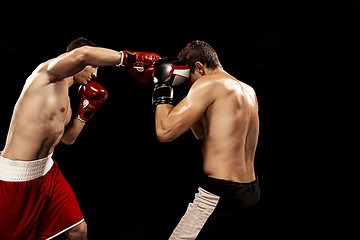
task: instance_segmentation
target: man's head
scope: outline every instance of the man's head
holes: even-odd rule
[[[74,82],[82,85],[86,85],[91,79],[92,77],[96,77],[97,75],[97,69],[99,68],[92,66],[88,65],[81,71],[74,75],[73,80],[74,78]],[[72,41],[67,47],[66,52],[69,52],[77,48],[79,48],[85,46],[90,46],[95,47],[96,45],[92,42],[85,38],[81,37]]]
[[[178,57],[182,59],[186,62],[185,63],[189,65],[191,71],[191,75],[190,80],[192,83],[205,74],[205,69],[207,68],[213,70],[217,68],[222,68],[217,54],[213,48],[207,43],[199,40],[195,40],[187,44],[180,52]]]
[[[84,46],[91,46],[95,47],[96,45],[94,43],[87,39],[82,37],[80,37],[74,40],[67,46],[66,51],[67,52],[69,52],[77,48]]]

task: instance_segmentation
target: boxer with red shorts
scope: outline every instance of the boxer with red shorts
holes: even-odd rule
[[[69,44],[66,53],[40,64],[27,79],[20,96],[14,108],[4,150],[0,153],[0,240],[36,240],[51,239],[65,231],[67,239],[87,239],[87,227],[76,198],[70,186],[64,178],[52,156],[55,147],[61,141],[66,144],[72,144],[81,132],[85,124],[99,108],[107,98],[107,91],[98,83],[91,81],[92,77],[96,77],[98,67],[117,65],[128,70],[138,81],[145,81],[152,72],[153,63],[161,56],[154,53],[120,51],[97,47],[90,41],[84,38],[78,38]],[[75,84],[80,84],[79,92],[80,104],[75,118],[71,119],[72,112],[68,92],[69,87]]]
[[[13,161],[0,156],[0,187],[3,191],[0,192],[0,235],[6,239],[50,239],[80,224],[84,221],[83,216],[76,198],[71,188],[61,173],[56,163],[52,160],[51,155],[45,158],[33,161]]]

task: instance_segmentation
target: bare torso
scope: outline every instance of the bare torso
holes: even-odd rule
[[[92,77],[96,77],[98,67],[115,65],[119,64],[122,58],[122,53],[114,50],[103,48],[87,46],[83,46],[60,55],[39,65],[27,79],[22,92],[15,106],[9,129],[5,147],[1,155],[7,159],[28,161],[46,157],[52,153],[56,145],[61,141],[67,144],[72,144],[76,139],[86,123],[75,118],[71,120],[71,115],[70,100],[68,94],[68,88],[74,84],[86,85],[90,81]]]
[[[21,94],[15,106],[7,138],[6,145],[2,153],[4,157],[15,160],[33,160],[43,158],[52,153],[55,147],[59,142],[64,134],[65,126],[69,123],[71,116],[70,100],[68,94],[69,82],[65,79],[60,81],[52,82],[45,70],[48,63],[44,63],[39,66],[27,79]]]
[[[254,90],[249,86],[237,80],[225,72],[221,72],[208,78],[207,81],[214,81],[215,100],[206,110],[203,116],[201,117],[200,122],[204,129],[203,144],[202,150],[204,162],[204,171],[208,176],[238,182],[250,182],[255,180],[254,162],[254,158],[258,139],[259,129],[258,106]]]
[[[213,70],[206,68],[207,74],[203,75],[192,81],[192,85],[187,95],[179,104],[175,106],[168,104],[159,104],[156,109],[155,120],[156,132],[158,140],[162,142],[169,142],[176,138],[186,131],[191,128],[196,138],[203,141],[202,151],[204,160],[203,165],[204,173],[210,177],[237,182],[250,182],[256,179],[254,168],[254,158],[257,145],[259,130],[258,105],[255,91],[249,86],[236,79],[222,69],[218,68]]]

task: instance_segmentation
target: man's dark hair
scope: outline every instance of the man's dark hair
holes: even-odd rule
[[[198,61],[206,66],[207,68],[214,69],[221,66],[218,56],[214,49],[207,43],[203,41],[197,40],[196,40],[187,44],[180,52],[178,56],[180,58],[184,60],[189,66],[192,73],[194,73],[195,69],[195,63]]]
[[[72,51],[74,49],[84,46],[93,46],[95,47],[96,45],[94,43],[87,39],[82,37],[80,37],[76,39],[71,42],[67,47],[66,52]]]

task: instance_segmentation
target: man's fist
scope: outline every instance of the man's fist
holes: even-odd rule
[[[161,58],[158,54],[154,53],[142,52],[132,52],[128,51],[124,50],[126,51],[122,51],[122,60],[118,67],[128,69],[128,71],[134,78],[140,82],[144,83],[148,83],[152,82],[152,78],[153,66],[156,61]]]
[[[108,94],[106,90],[101,85],[96,82],[92,81],[90,81],[87,85],[83,85],[79,87],[78,95],[80,100],[80,104],[77,113],[77,118],[83,122],[87,122],[92,117],[93,113],[99,109],[101,105],[105,102],[108,96]]]
[[[152,96],[152,103],[156,106],[160,104],[170,104],[175,106],[179,102],[185,97],[187,93],[185,90],[186,88],[181,87],[190,77],[190,68],[182,59],[178,58],[163,58],[154,63],[154,74],[153,78],[154,88]]]

